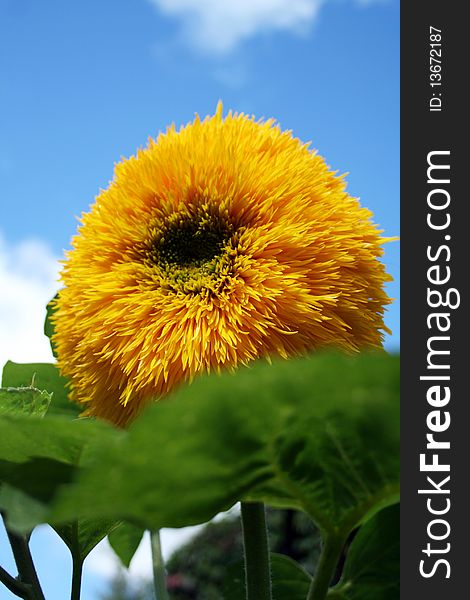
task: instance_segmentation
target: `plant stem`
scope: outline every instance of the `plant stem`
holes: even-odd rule
[[[168,600],[168,595],[166,585],[166,580],[165,567],[161,547],[160,535],[159,530],[150,531],[152,558],[153,570],[154,588],[156,600]]]
[[[19,575],[19,581],[32,591],[30,595],[25,597],[35,600],[45,600],[35,568],[26,537],[16,533],[5,527],[17,567]]]
[[[0,582],[11,592],[15,595],[26,600],[34,600],[32,589],[29,585],[24,584],[17,579],[13,577],[4,569],[0,565]]]
[[[80,600],[83,565],[83,560],[77,560],[73,557],[72,573],[71,596],[71,600]]]
[[[324,600],[328,592],[329,586],[335,572],[344,544],[344,540],[338,537],[327,535],[325,539],[317,569],[306,600]]]
[[[244,545],[245,561],[246,595],[246,600],[272,600],[272,592],[269,547],[265,508],[263,503],[259,503],[241,502],[241,514]]]

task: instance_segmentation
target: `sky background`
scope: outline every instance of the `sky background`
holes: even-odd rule
[[[192,120],[196,112],[203,116],[213,113],[220,98],[225,108],[276,119],[303,141],[310,141],[333,169],[347,174],[348,191],[368,207],[387,236],[399,235],[399,0],[85,0],[0,0],[0,364],[9,358],[22,362],[51,360],[47,341],[42,335],[45,302],[56,292],[58,262],[76,229],[77,218],[112,179],[114,164],[143,146],[171,123],[180,125]],[[68,596],[69,561],[66,553],[45,528],[32,540],[48,600],[62,600]],[[96,600],[116,566],[104,543],[87,562],[83,600]],[[395,280],[388,293],[398,300],[398,242],[386,244],[384,261]],[[394,334],[386,340],[387,349],[399,349],[398,301],[389,310],[386,321]],[[130,570],[135,575],[149,571],[148,553],[143,547]],[[0,564],[13,570],[5,539],[0,533]],[[164,536],[167,554],[179,539],[173,531]],[[14,598],[6,589],[0,589],[0,600]]]

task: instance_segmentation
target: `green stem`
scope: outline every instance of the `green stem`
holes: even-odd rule
[[[307,598],[307,600],[323,600],[326,598],[330,584],[335,572],[344,544],[344,539],[330,535],[325,538],[320,558]]]
[[[243,534],[245,558],[246,600],[272,600],[272,592],[269,547],[265,508],[263,503],[257,503],[241,502],[241,514]]]
[[[11,592],[15,595],[26,600],[34,600],[33,592],[31,587],[24,584],[17,579],[13,577],[4,569],[0,565],[0,582]]]
[[[19,576],[19,580],[25,587],[25,592],[29,587],[30,595],[25,597],[35,600],[45,600],[35,568],[26,537],[10,530],[6,525],[5,527],[12,550]]]
[[[162,554],[160,536],[159,530],[150,531],[152,558],[153,570],[154,588],[156,600],[169,600],[167,591],[166,582],[165,566]]]
[[[81,592],[81,588],[83,565],[83,560],[77,560],[73,559],[72,572],[71,597],[71,600],[80,600]]]

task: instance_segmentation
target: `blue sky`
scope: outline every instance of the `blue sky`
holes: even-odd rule
[[[335,170],[348,173],[349,191],[371,210],[387,236],[399,235],[399,0],[141,0],[70,1],[56,0],[0,0],[0,284],[7,294],[2,300],[0,356],[26,360],[44,359],[47,352],[40,334],[43,301],[53,293],[56,265],[76,228],[76,216],[87,209],[100,189],[106,187],[112,177],[114,162],[130,155],[173,121],[177,126],[193,119],[195,111],[203,116],[213,112],[219,98],[226,108],[276,119],[298,137],[313,144]],[[398,242],[387,244],[385,259],[389,272],[398,280]],[[394,331],[386,346],[396,350],[399,342],[397,302],[389,311],[387,322]],[[391,296],[398,298],[398,281],[389,287]],[[92,600],[95,595],[88,589],[85,599]],[[12,326],[24,314],[23,325]],[[0,590],[0,598],[10,598],[5,590]],[[22,336],[29,336],[26,351]],[[0,542],[0,562],[5,550]],[[56,600],[52,589],[47,599]],[[63,589],[56,598],[65,598]]]

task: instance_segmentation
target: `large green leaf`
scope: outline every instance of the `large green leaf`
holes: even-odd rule
[[[108,540],[111,546],[125,567],[128,568],[134,555],[138,548],[142,539],[144,533],[144,529],[127,522],[120,522],[117,527],[113,529],[108,536]]]
[[[5,522],[9,529],[25,534],[31,532],[34,527],[45,520],[47,513],[47,506],[43,503],[22,492],[22,491],[13,487],[8,484],[3,483],[0,487],[0,508],[4,516]]]
[[[23,533],[31,530],[35,525],[48,521],[48,505],[53,499],[58,489],[72,481],[77,470],[85,463],[94,458],[87,453],[96,442],[105,443],[107,438],[121,435],[121,433],[102,423],[87,419],[71,420],[67,417],[52,417],[44,419],[14,415],[1,415],[0,420],[0,481],[2,485],[0,489],[0,508],[5,511],[9,527]],[[116,521],[104,519],[79,519],[71,518],[68,522],[56,525],[55,529],[70,549],[75,564],[81,564],[89,552],[117,525]]]
[[[77,482],[64,489],[54,511],[54,519],[69,519],[75,516],[129,520],[147,528],[176,527],[203,522],[242,499],[261,500],[274,505],[305,509],[324,531],[346,534],[383,507],[396,501],[398,490],[398,358],[382,353],[352,357],[318,354],[312,357],[268,364],[259,362],[249,369],[240,369],[233,375],[203,377],[184,387],[171,398],[147,409],[126,434],[95,444],[93,465],[81,472]]]
[[[53,416],[46,419],[16,414],[0,415],[0,461],[15,463],[26,463],[32,460],[47,459],[78,466],[85,450],[98,444],[107,445],[107,440],[114,437],[118,439],[122,438],[122,433],[106,424],[90,419],[83,419],[71,420],[65,417]]]
[[[73,418],[77,417],[81,410],[78,405],[69,401],[67,395],[67,380],[61,376],[55,364],[41,363],[21,364],[8,361],[3,368],[2,385],[6,387],[24,387],[33,385],[37,388],[44,390],[52,394],[52,400],[48,411],[48,415],[68,415]]]
[[[272,553],[271,556],[271,567],[273,600],[305,600],[309,590],[311,582],[311,576],[297,563],[289,557],[279,554]],[[223,596],[224,600],[240,600],[245,598],[245,583],[244,564],[241,562],[233,565],[228,569],[224,584]]]
[[[88,459],[88,449],[99,442],[105,444],[108,437],[120,436],[119,432],[104,424],[87,419],[71,420],[66,417],[56,417],[42,418],[8,414],[0,416],[0,483],[7,483],[29,495],[33,498],[47,504],[51,502],[60,486],[70,483],[79,467]],[[75,517],[67,520],[73,521]]]
[[[400,528],[399,505],[395,504],[381,511],[377,514],[360,529],[349,550],[341,579],[338,585],[331,589],[327,597],[332,600],[399,600],[399,534]]]
[[[36,524],[47,521],[47,502],[51,501],[59,487],[71,481],[75,471],[87,456],[87,449],[97,437],[102,444],[106,436],[118,434],[104,424],[85,419],[70,421],[70,417],[78,417],[79,408],[67,400],[66,380],[61,377],[54,364],[19,364],[9,361],[3,369],[3,385],[18,386],[33,383],[47,389],[51,394],[31,388],[10,388],[0,391],[0,414],[19,412],[18,408],[23,408],[22,413],[38,415],[46,400],[53,398],[46,420],[15,418],[0,418],[0,479],[3,483],[0,489],[0,506],[6,514],[8,526],[23,533],[31,530]],[[90,551],[117,525],[116,521],[97,519],[71,519],[71,522],[56,526],[56,531],[68,546],[75,564],[81,565]],[[45,413],[48,405],[40,412]]]
[[[0,389],[0,414],[21,414],[41,416],[45,416],[50,404],[52,395],[44,390],[40,390],[34,387],[21,387],[17,388],[9,387],[4,387]]]
[[[302,422],[297,418],[287,422],[284,430],[277,435],[272,451],[273,479],[261,484],[250,496],[273,504],[284,504],[283,498],[276,492],[283,488],[294,498],[299,499],[299,506],[311,515],[321,529],[330,532],[341,529],[346,533],[383,506],[396,501],[398,492],[397,414],[388,406],[383,406],[380,401],[376,404],[368,404],[356,411],[353,407],[344,412],[330,413],[326,418],[306,415]]]

